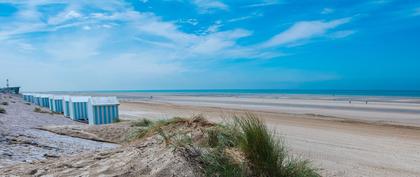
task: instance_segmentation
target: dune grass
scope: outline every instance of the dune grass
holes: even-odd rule
[[[5,114],[6,112],[6,110],[4,108],[0,107],[0,113]]]
[[[136,138],[142,138],[154,134],[161,135],[165,144],[178,149],[183,149],[194,153],[198,157],[193,157],[200,165],[205,176],[230,177],[319,177],[317,170],[311,166],[309,161],[296,158],[288,154],[287,149],[283,142],[271,131],[267,127],[258,117],[252,114],[247,114],[240,116],[234,116],[233,121],[223,124],[210,124],[201,116],[197,116],[190,119],[176,117],[171,119],[156,121],[152,121],[145,119],[136,122],[131,125],[141,128],[135,135]],[[195,124],[210,125],[203,128],[203,136],[202,141],[192,140],[191,134],[180,133],[168,134],[168,130],[176,130],[181,127],[190,125],[194,122]]]
[[[46,111],[42,109],[39,107],[35,107],[33,111],[39,113],[52,113],[50,111]]]
[[[316,177],[320,176],[315,169],[311,167],[309,161],[296,158],[289,155],[285,146],[277,137],[275,137],[273,132],[269,131],[265,124],[256,116],[252,114],[248,114],[238,117],[237,115],[234,120],[236,127],[239,127],[239,136],[237,138],[240,150],[244,153],[246,159],[247,159],[252,176],[267,177]]]
[[[6,106],[10,104],[7,102],[2,102],[1,105],[2,105]]]

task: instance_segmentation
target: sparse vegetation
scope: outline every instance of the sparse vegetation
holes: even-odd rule
[[[2,102],[1,105],[5,105],[5,106],[10,104],[7,102]]]
[[[131,125],[134,127],[146,127],[150,126],[153,122],[151,120],[144,118],[142,120],[138,121],[134,121]]]
[[[33,111],[39,113],[52,113],[50,111],[46,111],[38,107],[35,107]]]
[[[240,149],[243,153],[249,164],[249,166],[252,176],[271,177],[315,177],[320,176],[315,169],[311,167],[309,162],[305,160],[300,160],[289,155],[286,148],[282,142],[274,136],[273,132],[269,131],[264,123],[253,114],[246,114],[245,116],[239,117],[235,117],[235,124],[239,129],[240,133],[238,139]]]
[[[132,126],[141,128],[135,134],[134,138],[143,138],[148,136],[157,134],[161,136],[164,143],[173,147],[176,151],[184,153],[186,157],[192,159],[200,165],[203,172],[206,176],[231,177],[229,176],[241,177],[316,177],[320,176],[307,160],[301,160],[289,155],[285,146],[266,126],[258,117],[252,114],[247,114],[243,116],[235,116],[233,122],[223,124],[213,124],[208,122],[201,116],[196,116],[190,119],[176,117],[172,119],[164,120],[153,122],[146,119],[133,123]],[[194,135],[194,131],[202,132],[202,135]],[[184,127],[194,127],[192,131]]]
[[[0,112],[1,114],[5,114],[6,112],[6,110],[4,108],[0,107]]]

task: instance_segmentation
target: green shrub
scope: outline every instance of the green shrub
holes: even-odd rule
[[[236,163],[225,153],[223,149],[217,149],[207,152],[203,153],[200,157],[200,159],[203,163],[203,168],[205,176],[212,177],[243,177],[247,176],[245,171],[243,167],[240,165]]]
[[[6,110],[4,108],[0,107],[0,113],[5,114],[6,112]]]
[[[287,151],[283,143],[273,135],[273,133],[269,131],[262,121],[252,114],[246,114],[245,116],[235,117],[235,123],[240,129],[240,133],[238,138],[240,150],[244,153],[246,159],[247,159],[252,176],[267,177],[315,177],[320,176],[315,169],[311,167],[308,161],[301,161],[297,159],[294,159],[288,155]]]
[[[33,111],[39,113],[50,113],[52,112],[42,110],[41,108],[37,107],[35,107]]]
[[[151,120],[144,118],[143,119],[139,121],[135,121],[130,125],[137,127],[146,127],[150,126],[153,122]]]

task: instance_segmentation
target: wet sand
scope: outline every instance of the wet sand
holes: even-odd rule
[[[252,112],[263,118],[269,126],[284,138],[285,143],[289,146],[292,153],[301,157],[310,159],[319,168],[324,170],[320,173],[326,176],[420,176],[420,126],[419,107],[417,103],[403,102],[372,102],[367,105],[361,101],[353,101],[351,105],[346,101],[328,100],[311,100],[251,98],[219,97],[169,96],[156,96],[151,99],[127,99],[121,104],[120,111],[122,119],[154,118],[158,119],[176,116],[190,116],[196,114],[202,114],[212,120],[217,121],[230,118],[232,114],[240,114],[246,112]]]

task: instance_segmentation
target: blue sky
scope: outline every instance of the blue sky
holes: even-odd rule
[[[315,1],[259,0],[252,1],[216,0],[137,0],[133,1],[111,0],[104,1],[100,0],[85,1],[73,0],[0,0],[0,80],[9,78],[12,84],[22,86],[24,90],[38,91],[51,90],[96,90],[119,89],[253,89],[363,89],[420,90],[420,1],[388,0]]]

